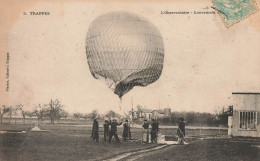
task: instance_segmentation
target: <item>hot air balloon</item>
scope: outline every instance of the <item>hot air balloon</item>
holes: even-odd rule
[[[126,12],[112,12],[97,17],[91,24],[88,30],[86,41],[86,51],[87,59],[90,71],[94,78],[99,79],[104,79],[110,87],[120,98],[135,86],[146,86],[158,80],[162,72],[164,57],[164,46],[162,37],[157,27],[146,19],[138,15]]]

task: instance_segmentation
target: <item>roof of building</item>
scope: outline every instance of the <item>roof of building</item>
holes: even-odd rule
[[[253,94],[260,95],[260,93],[254,92],[232,92],[232,94]]]
[[[148,109],[146,108],[139,105],[138,104],[137,109],[138,111],[142,111],[144,113],[150,113],[154,110]]]
[[[164,114],[165,112],[162,110],[153,110],[153,112],[156,112],[160,114]]]

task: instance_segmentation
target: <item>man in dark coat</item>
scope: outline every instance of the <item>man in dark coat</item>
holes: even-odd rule
[[[177,126],[178,124],[177,136],[178,134],[178,144],[183,145],[184,144],[185,130],[185,126],[184,119],[182,116],[179,120]]]
[[[144,132],[146,135],[146,143],[149,143],[149,123],[147,122],[147,118],[146,120],[145,118],[144,123],[142,127],[144,128]]]
[[[95,118],[93,124],[92,130],[92,134],[91,136],[93,139],[93,143],[96,139],[96,142],[99,142],[99,129],[98,118]]]
[[[107,120],[105,120],[105,124],[103,125],[104,129],[104,140],[106,143],[106,139],[109,135],[109,121]]]
[[[111,140],[113,136],[114,136],[117,142],[121,142],[120,141],[118,137],[117,130],[117,126],[122,124],[122,121],[121,123],[117,123],[117,120],[115,119],[113,119],[112,122],[109,123],[109,124],[111,127],[109,137],[109,143],[111,143]]]
[[[130,140],[131,135],[130,128],[130,123],[129,125],[128,121],[127,119],[123,125],[123,135],[122,135],[124,139],[125,142],[126,140],[127,136]]]
[[[156,144],[157,140],[158,126],[159,126],[158,122],[155,121],[155,119],[152,119],[152,122],[151,127],[152,125],[151,132],[151,143],[154,143],[155,142]]]
[[[156,130],[157,128],[157,135],[159,131],[159,123],[157,119],[156,121],[156,126],[157,124]]]

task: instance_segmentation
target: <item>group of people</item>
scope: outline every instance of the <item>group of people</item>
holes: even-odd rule
[[[151,143],[157,142],[157,138],[159,130],[159,123],[154,119],[152,119],[151,128],[150,135],[151,133]],[[144,130],[144,133],[146,137],[146,142],[149,143],[149,125],[150,125],[146,119],[145,118],[144,122],[143,126],[142,126]]]
[[[109,120],[105,120],[105,122],[103,126],[104,128],[104,141],[106,142],[108,137],[108,141],[110,144],[113,136],[117,142],[120,142],[117,132],[117,126],[119,126],[123,123],[122,122],[118,123],[116,118],[113,119]],[[149,136],[151,136],[151,143],[157,143],[157,139],[159,130],[159,122],[154,119],[153,118],[151,123],[150,123],[145,119],[142,128],[143,126],[144,132],[142,133],[146,136],[145,141],[147,143],[149,143]],[[184,119],[182,116],[178,121],[177,126],[178,124],[177,136],[178,134],[178,143],[182,145],[184,144],[185,134],[185,126]],[[93,138],[93,141],[99,142],[99,127],[98,118],[95,118],[93,124],[91,137]],[[125,122],[123,125],[123,131],[122,138],[123,136],[123,141],[126,141],[128,138],[130,141],[131,137],[131,132],[130,130],[131,128],[129,123],[128,120],[125,120]],[[149,127],[151,124],[151,128],[149,132]]]
[[[106,142],[108,137],[108,141],[110,144],[113,136],[117,142],[120,142],[117,132],[117,126],[120,126],[122,123],[123,122],[119,123],[118,124],[117,119],[114,118],[114,119],[109,120],[105,120],[105,122],[103,126],[104,128],[104,141]],[[93,124],[92,129],[92,133],[91,137],[93,138],[93,141],[99,142],[99,127],[98,118],[95,118]],[[125,123],[123,125],[123,132],[122,136],[124,140],[125,142],[127,139],[131,139],[130,124],[129,125],[128,120],[125,120]]]
[[[177,130],[178,140],[178,144],[182,145],[184,144],[185,134],[185,127],[184,118],[182,117],[181,116],[178,120],[177,124],[178,128]],[[151,137],[151,143],[157,143],[157,139],[159,130],[159,123],[154,119],[152,119],[150,135]],[[150,125],[145,118],[143,126],[145,138],[145,142],[149,143],[149,125]]]

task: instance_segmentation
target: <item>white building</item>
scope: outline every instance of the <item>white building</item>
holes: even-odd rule
[[[233,136],[245,136],[256,137],[260,137],[260,93],[232,93],[233,105],[233,117],[229,117],[229,134]]]

